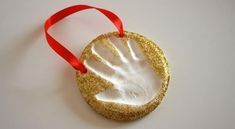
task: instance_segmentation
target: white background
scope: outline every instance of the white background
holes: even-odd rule
[[[170,0],[128,0],[118,0],[114,1],[108,0],[93,0],[89,1],[73,0],[0,0],[0,129],[110,129],[108,128],[118,129],[231,129],[235,128],[235,54],[235,1],[229,0],[212,1],[206,0]],[[122,123],[106,119],[94,112],[85,102],[81,96],[78,89],[75,78],[75,71],[61,58],[50,49],[45,39],[43,29],[43,24],[47,17],[60,10],[68,6],[82,3],[87,4],[108,9],[116,13],[123,21],[126,30],[136,32],[141,34],[156,42],[164,51],[169,61],[171,70],[172,78],[167,94],[160,106],[148,116],[140,120],[132,122]],[[116,29],[104,16],[93,10],[87,10],[65,19],[54,27],[50,32],[56,39],[62,42],[65,46],[78,55],[81,53],[86,44],[100,34],[112,31],[116,31]]]

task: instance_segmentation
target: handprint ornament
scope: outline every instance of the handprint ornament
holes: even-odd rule
[[[98,113],[108,118],[116,120],[125,121],[135,120],[143,117],[155,109],[160,103],[165,95],[169,83],[170,77],[168,65],[167,61],[161,49],[156,44],[145,37],[135,33],[124,31],[121,20],[113,13],[107,10],[87,5],[76,5],[64,9],[56,13],[46,20],[45,25],[45,30],[46,38],[51,48],[67,61],[77,72],[76,73],[77,82],[81,93],[87,103]],[[48,33],[48,29],[53,25],[67,16],[86,9],[95,9],[105,15],[117,28],[119,32],[112,32],[98,36],[98,37],[89,43],[82,53],[80,59],[79,59],[57,41]]]
[[[125,32],[125,37],[121,38],[118,36],[118,32],[111,32],[113,33],[103,34],[94,40],[86,47],[81,56],[81,59],[89,71],[85,74],[77,73],[77,78],[81,93],[89,105],[96,111],[106,117],[117,120],[134,120],[144,116],[156,108],[161,101],[165,94],[168,86],[170,76],[167,61],[161,49],[156,44],[144,37],[138,34],[129,32]]]

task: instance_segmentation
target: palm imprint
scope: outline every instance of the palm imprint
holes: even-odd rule
[[[97,61],[91,58],[83,61],[87,68],[102,78],[112,83],[113,87],[108,88],[101,92],[95,95],[96,99],[101,101],[117,103],[131,105],[143,105],[149,102],[155,98],[160,88],[161,84],[161,80],[155,72],[152,67],[148,62],[146,57],[142,50],[136,42],[132,39],[128,39],[126,44],[122,38],[117,37],[113,36],[105,40],[101,41],[111,45],[113,49],[108,48],[104,43],[94,43],[91,49],[93,54],[99,57],[102,61]],[[119,55],[117,56],[114,51]]]

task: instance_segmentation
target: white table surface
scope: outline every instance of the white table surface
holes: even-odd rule
[[[114,1],[108,0],[85,1],[79,0],[59,0],[55,1],[45,0],[0,0],[0,47],[0,129],[7,129],[115,129],[235,129],[235,123],[235,43],[235,1],[231,0],[209,1],[211,0],[138,0],[118,0]],[[123,123],[112,121],[104,118],[93,111],[85,102],[81,96],[75,80],[75,71],[61,58],[49,48],[44,37],[43,24],[47,17],[59,10],[72,5],[81,3],[109,9],[119,15],[123,21],[126,30],[136,32],[141,34],[156,42],[164,51],[169,61],[171,70],[172,78],[167,94],[160,106],[148,116],[138,121]],[[78,55],[81,53],[86,44],[100,34],[111,31],[116,31],[115,27],[103,16],[94,10],[88,10],[74,15],[64,20],[53,27],[51,33],[56,39],[64,43],[65,46]]]

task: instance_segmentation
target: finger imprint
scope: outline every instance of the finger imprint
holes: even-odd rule
[[[127,61],[131,60],[131,56],[127,46],[125,44],[122,39],[114,36],[113,36],[109,38],[109,43],[112,44],[120,56],[121,60],[124,62],[129,62]]]
[[[92,53],[96,55],[100,58],[102,59],[102,61],[106,62],[108,64],[113,65],[117,65],[115,66],[121,65],[122,61],[121,61],[120,57],[119,57],[113,53],[111,49],[105,46],[105,45],[101,43],[97,43],[95,44],[94,44],[92,48],[90,49],[92,49]]]
[[[96,74],[107,80],[111,80],[111,76],[113,75],[115,71],[107,65],[105,63],[96,61],[95,60],[90,58],[91,59],[84,60],[84,63],[87,68]]]
[[[130,49],[130,51],[131,55],[134,60],[144,60],[145,58],[145,56],[143,52],[140,48],[140,47],[136,42],[131,39],[129,39],[128,42],[128,46]]]

